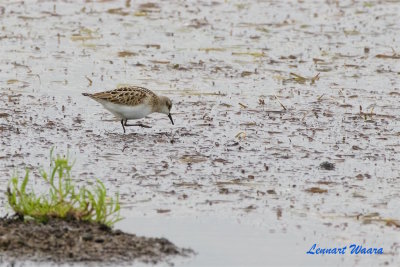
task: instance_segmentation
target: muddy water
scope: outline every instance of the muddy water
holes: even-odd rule
[[[75,169],[78,184],[98,178],[105,182],[110,190],[120,192],[126,221],[117,225],[125,230],[156,236],[163,235],[179,245],[192,247],[199,252],[196,257],[180,264],[198,266],[219,263],[265,265],[270,264],[303,265],[355,265],[361,263],[375,265],[394,265],[399,262],[400,216],[399,154],[400,46],[400,1],[214,1],[195,2],[173,1],[154,3],[139,1],[100,1],[83,3],[39,1],[2,1],[0,5],[0,134],[1,138],[0,163],[0,191],[4,192],[13,170],[46,165],[51,146],[77,159]],[[112,88],[124,84],[142,85],[173,99],[174,127],[165,115],[151,115],[142,122],[154,126],[150,129],[129,128],[124,135],[120,124],[96,103],[82,96],[81,92],[94,92]],[[385,254],[380,256],[304,256],[314,242],[326,247],[355,243],[370,247],[383,247]],[[324,160],[335,164],[334,170],[319,168]],[[239,250],[248,252],[249,257],[239,257]]]

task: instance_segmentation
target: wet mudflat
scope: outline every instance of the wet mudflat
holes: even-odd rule
[[[400,207],[399,160],[400,40],[400,3],[396,1],[213,1],[190,3],[175,1],[151,3],[144,1],[99,1],[80,4],[69,2],[9,2],[0,4],[0,54],[0,134],[1,138],[0,161],[0,192],[4,193],[11,173],[26,166],[41,166],[48,161],[48,151],[53,146],[77,159],[74,168],[79,174],[76,182],[87,183],[98,177],[112,190],[121,192],[122,215],[133,221],[147,218],[153,227],[142,234],[167,237],[179,246],[196,248],[195,235],[187,234],[176,243],[172,232],[163,226],[163,218],[182,218],[182,223],[197,218],[221,216],[238,224],[224,236],[240,235],[240,229],[252,226],[270,240],[277,236],[286,238],[282,246],[267,245],[288,265],[309,264],[315,256],[304,257],[314,242],[328,247],[357,243],[370,247],[384,247],[384,255],[331,256],[344,262],[324,258],[326,264],[354,266],[361,262],[373,265],[393,265],[399,262]],[[151,129],[129,128],[124,135],[120,124],[96,103],[82,96],[81,92],[94,92],[113,88],[125,84],[140,85],[169,96],[173,102],[174,127],[164,115],[152,115],[144,121]],[[132,223],[132,228],[122,225],[133,233],[141,225]],[[292,262],[284,255],[300,253]],[[193,222],[186,225],[205,232]],[[193,266],[202,256],[201,252],[193,259]],[[5,194],[0,194],[5,214]],[[224,234],[223,225],[213,235]],[[289,244],[291,252],[280,254]],[[224,238],[210,239],[225,244]],[[181,224],[175,220],[171,227]]]

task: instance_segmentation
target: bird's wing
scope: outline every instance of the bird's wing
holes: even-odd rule
[[[96,93],[90,96],[96,99],[108,101],[114,103],[129,105],[138,105],[143,103],[149,98],[157,96],[153,92],[146,88],[133,86],[123,87],[108,91]]]

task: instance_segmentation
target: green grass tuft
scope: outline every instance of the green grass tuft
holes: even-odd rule
[[[50,154],[50,168],[49,172],[40,169],[40,174],[46,183],[48,187],[46,192],[42,194],[36,194],[33,189],[27,192],[27,187],[29,180],[29,170],[26,170],[25,176],[21,183],[17,173],[11,179],[7,191],[8,202],[10,206],[18,216],[27,219],[33,219],[40,222],[45,222],[52,218],[56,218],[68,220],[72,219],[82,221],[96,222],[110,227],[114,224],[122,219],[120,212],[119,195],[114,199],[107,196],[107,191],[104,185],[101,181],[97,180],[95,185],[89,190],[84,187],[78,188],[72,183],[71,171],[73,164],[70,163],[68,157],[53,157],[53,148]]]

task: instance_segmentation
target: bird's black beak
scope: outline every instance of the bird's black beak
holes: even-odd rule
[[[172,123],[173,126],[174,124],[171,114],[169,112],[168,116]]]

